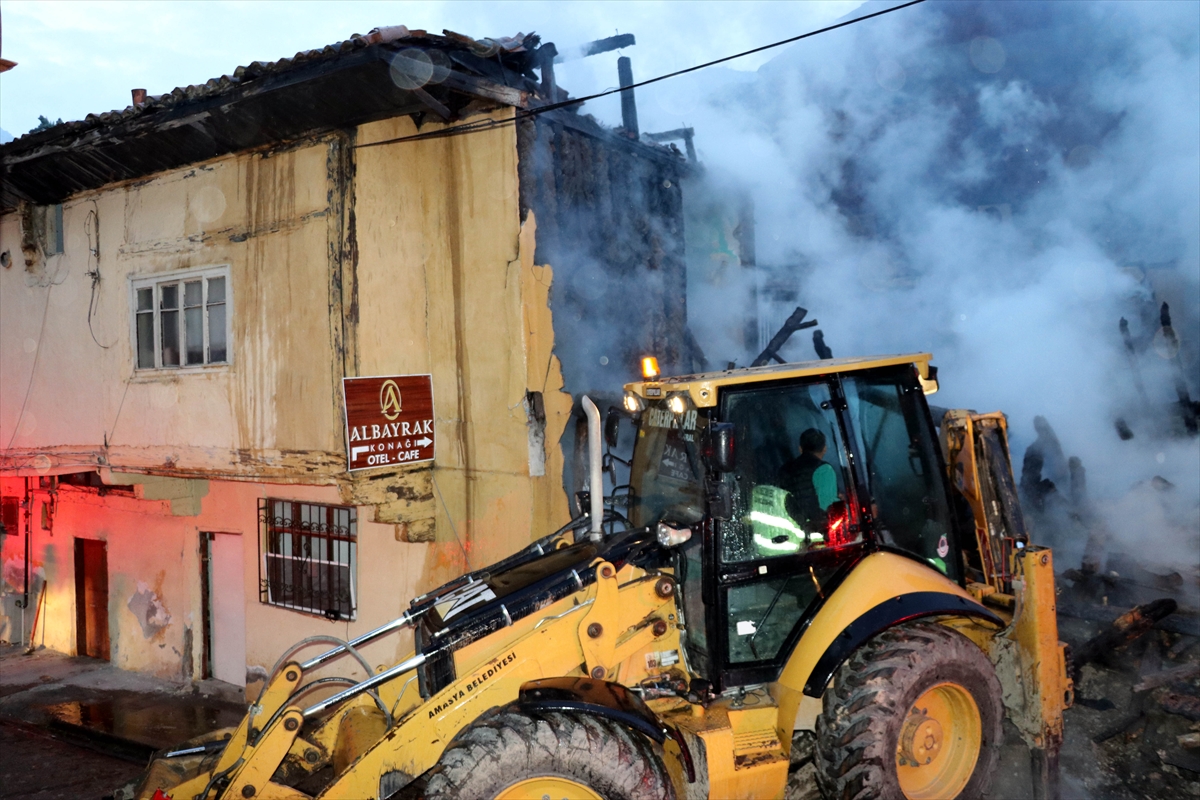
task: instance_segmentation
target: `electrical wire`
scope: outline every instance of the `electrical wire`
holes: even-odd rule
[[[133,376],[132,374],[125,379],[125,385],[119,405],[111,427],[105,434],[104,439],[105,457],[107,462],[107,453],[115,434],[115,430],[119,421],[130,383]]]
[[[905,3],[748,50],[621,87],[609,89],[589,95],[518,111],[510,120],[483,120],[452,127],[385,140],[356,145],[355,150],[408,141],[439,138],[461,135],[513,125],[525,119],[555,110],[577,105],[614,94],[628,91],[785,45],[884,15],[925,2],[925,0],[910,0]]]
[[[88,261],[95,257],[95,267],[84,274],[91,278],[91,294],[87,317],[89,331],[94,342],[103,349],[109,349],[112,345],[105,345],[99,342],[94,332],[92,324],[92,319],[98,307],[98,289],[101,281],[100,264],[100,229],[98,217],[98,207],[95,200],[92,200],[93,209],[89,211],[85,219],[85,231],[88,243]],[[96,238],[93,243],[93,232]]]

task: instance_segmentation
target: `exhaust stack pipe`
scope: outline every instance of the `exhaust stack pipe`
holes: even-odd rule
[[[590,483],[589,491],[590,497],[590,512],[591,524],[589,536],[593,541],[598,541],[602,538],[603,506],[603,483],[601,437],[601,420],[598,408],[588,396],[583,395],[582,403],[588,422],[589,473]]]

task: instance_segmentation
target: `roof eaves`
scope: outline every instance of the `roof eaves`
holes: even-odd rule
[[[376,28],[366,35],[355,34],[346,40],[295,54],[272,62],[256,61],[236,68],[232,73],[209,79],[204,83],[178,87],[164,94],[148,96],[144,103],[106,112],[90,113],[81,120],[69,121],[38,131],[29,132],[0,147],[0,153],[26,149],[63,137],[114,124],[136,117],[153,114],[182,103],[225,94],[240,86],[311,63],[332,59],[373,46],[409,42],[449,49],[464,49],[479,57],[494,57],[498,54],[516,54],[528,52],[539,40],[535,34],[477,40],[449,31],[441,36],[399,25]]]

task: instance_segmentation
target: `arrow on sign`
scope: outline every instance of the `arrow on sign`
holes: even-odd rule
[[[427,437],[421,438],[423,439],[415,440],[414,444],[420,447],[426,447],[432,444],[432,440]]]

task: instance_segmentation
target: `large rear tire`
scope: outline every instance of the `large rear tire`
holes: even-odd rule
[[[840,668],[824,699],[824,710],[817,722],[817,777],[826,796],[835,800],[948,800],[980,797],[990,782],[997,762],[1002,738],[1003,703],[1000,684],[986,655],[964,636],[936,623],[916,623],[889,629],[864,645]]]
[[[595,800],[671,800],[676,795],[661,756],[661,749],[654,742],[612,721],[585,714],[576,715],[553,712],[527,714],[512,706],[490,710],[461,732],[447,748],[437,766],[428,774],[424,796],[431,800],[540,800],[544,797]]]

